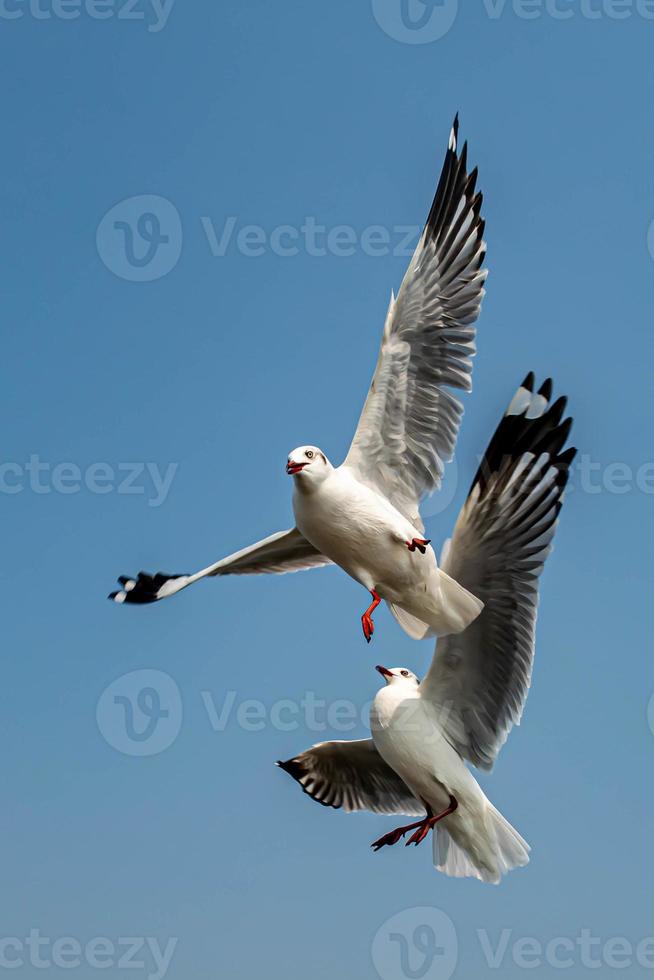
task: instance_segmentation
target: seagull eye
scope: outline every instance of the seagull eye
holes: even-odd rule
[[[314,456],[314,452],[310,450],[305,452],[305,454],[308,459],[312,459]]]
[[[402,676],[407,677],[409,676],[409,671],[407,670],[402,670],[401,673]]]

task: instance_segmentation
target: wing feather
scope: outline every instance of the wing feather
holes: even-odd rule
[[[425,813],[425,807],[412,793],[406,784],[384,761],[377,751],[372,739],[354,741],[332,741],[318,744],[294,758],[277,764],[292,776],[310,797],[323,805],[349,812],[367,810],[375,813],[421,815]]]
[[[331,564],[331,560],[319,552],[308,542],[297,528],[278,532],[258,542],[230,555],[191,575],[170,574],[159,572],[154,575],[141,571],[135,579],[124,576],[119,577],[122,590],[110,593],[109,598],[116,602],[144,605],[170,597],[203,578],[230,575],[281,574],[305,570]]]
[[[482,194],[476,191],[477,169],[467,174],[467,144],[457,153],[458,117],[454,124],[439,183],[426,224],[396,300],[392,294],[378,361],[364,408],[345,464],[356,471],[358,478],[382,492],[409,519],[420,527],[419,504],[424,495],[439,487],[445,463],[452,458],[463,412],[462,404],[449,388],[467,391],[471,388],[472,358],[475,352],[475,323],[480,311],[487,272],[481,268],[485,257],[484,223],[481,218]]]
[[[560,399],[550,406],[551,382],[546,382],[537,394],[533,392],[533,378],[530,374],[517,392],[490,443],[456,525],[452,540],[441,561],[445,571],[486,603],[483,612],[461,635],[443,637],[420,691],[441,707],[447,735],[462,755],[481,768],[490,769],[513,724],[519,723],[530,684],[534,653],[539,578],[551,546],[575,449],[563,450],[570,431],[571,419],[561,421],[567,401]]]

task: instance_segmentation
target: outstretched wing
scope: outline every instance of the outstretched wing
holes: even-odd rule
[[[376,813],[393,814],[424,815],[425,807],[412,793],[405,783],[384,761],[377,751],[371,738],[357,741],[332,741],[318,744],[294,758],[277,764],[292,776],[301,786],[304,792],[323,805],[337,809],[342,808],[347,812],[366,810]]]
[[[173,595],[202,578],[226,575],[263,574],[280,574],[304,570],[330,564],[331,560],[316,550],[297,529],[293,529],[276,533],[263,540],[233,554],[192,575],[172,575],[160,572],[153,575],[141,571],[135,579],[123,575],[118,579],[123,589],[110,594],[109,598],[119,603],[148,604]]]
[[[561,398],[549,406],[552,388],[549,379],[535,395],[531,373],[518,391],[490,443],[457,522],[449,549],[442,557],[442,568],[486,604],[481,614],[464,632],[440,640],[430,669],[421,685],[421,693],[439,706],[447,735],[463,756],[482,769],[490,769],[513,724],[519,722],[530,684],[534,652],[539,578],[551,545],[575,449],[563,450],[573,421],[569,418],[562,421],[567,399]]]
[[[437,191],[422,235],[396,299],[391,297],[378,361],[367,399],[345,464],[355,470],[359,479],[381,491],[406,517],[419,527],[419,503],[423,496],[439,487],[445,463],[452,458],[463,411],[461,403],[449,389],[471,390],[471,358],[475,352],[475,322],[479,314],[487,272],[481,269],[485,256],[484,223],[480,216],[483,194],[476,192],[477,170],[467,173],[467,143],[458,155],[458,116],[454,124]]]

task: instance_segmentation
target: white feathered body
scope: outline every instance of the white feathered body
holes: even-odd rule
[[[296,480],[293,501],[297,527],[309,542],[366,588],[375,591],[388,602],[403,628],[417,639],[427,635],[445,635],[462,631],[478,616],[484,605],[439,569],[433,548],[428,546],[424,555],[407,547],[413,538],[422,538],[424,532],[412,524],[383,496],[358,480],[346,466],[331,470],[324,480],[311,486],[304,486],[302,480]]]
[[[473,877],[496,883],[505,871],[528,863],[529,846],[489,801],[457,752],[444,736],[438,717],[438,708],[418,693],[408,692],[404,685],[391,684],[378,692],[371,709],[371,729],[376,748],[384,760],[404,781],[416,796],[430,806],[435,816],[446,810],[452,796],[458,801],[457,809],[437,824],[433,838],[434,864],[439,870],[456,877]]]

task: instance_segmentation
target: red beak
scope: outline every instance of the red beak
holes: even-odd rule
[[[378,664],[375,668],[382,676],[387,677],[393,677],[392,672],[385,667]]]
[[[307,464],[305,463],[299,463],[288,460],[286,467],[286,472],[290,475],[294,475],[300,472]]]

